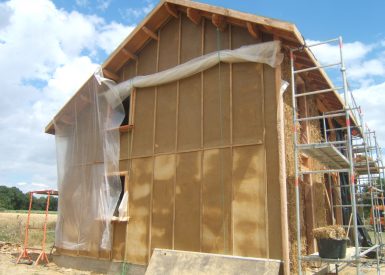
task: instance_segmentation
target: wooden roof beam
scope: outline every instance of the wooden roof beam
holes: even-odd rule
[[[325,87],[327,87],[327,83],[326,82],[322,82],[318,80],[314,79],[313,79],[309,81],[309,85],[317,85],[321,87],[323,87],[320,89],[323,89]]]
[[[155,40],[158,40],[158,35],[154,32],[145,26],[143,26],[142,29],[149,37]]]
[[[202,16],[199,10],[198,10],[191,8],[187,8],[187,16],[195,25],[199,25],[201,21],[202,17]]]
[[[114,80],[115,82],[119,82],[120,81],[120,77],[114,73],[104,68],[103,71],[103,75],[107,78]]]
[[[165,6],[165,7],[168,13],[172,16],[176,18],[180,17],[179,16],[178,12],[174,4],[168,3],[166,1]]]
[[[135,61],[139,59],[138,58],[135,54],[124,48],[122,48],[122,52],[127,58],[135,60]]]
[[[227,25],[226,18],[224,16],[217,14],[212,14],[212,17],[211,17],[213,25],[218,29],[223,32],[226,29]]]
[[[295,62],[300,64],[305,65],[309,67],[314,67],[315,65],[311,60],[303,58],[304,57],[295,56],[294,58]]]
[[[248,31],[251,36],[256,39],[259,40],[261,36],[260,33],[260,32],[256,24],[249,22],[246,23],[247,29]]]

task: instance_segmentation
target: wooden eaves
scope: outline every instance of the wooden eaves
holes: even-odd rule
[[[151,39],[157,39],[157,31],[172,17],[177,17],[182,13],[186,14],[189,19],[195,24],[199,24],[202,18],[209,19],[219,30],[224,30],[229,24],[246,28],[252,37],[258,38],[264,33],[273,35],[275,39],[279,39],[282,43],[284,48],[293,48],[300,47],[305,44],[304,39],[298,30],[295,24],[283,21],[237,11],[195,2],[188,0],[161,0],[160,2],[107,59],[102,66],[104,76],[117,82],[121,81],[119,74],[120,69],[130,60],[137,61],[137,54],[146,44]],[[315,89],[326,89],[334,87],[330,79],[322,68],[311,72],[304,73],[303,78],[307,80]],[[335,91],[317,96],[319,104],[326,110],[338,110],[343,109],[343,104],[340,95]],[[295,62],[296,68],[300,69],[321,65],[307,48],[304,49],[296,55]],[[80,92],[81,88],[64,106],[56,115],[56,119],[70,121],[73,114],[68,113],[67,106],[74,102],[76,95]],[[45,128],[45,133],[55,134],[53,120]],[[340,123],[344,126],[344,120]],[[88,104],[83,100],[83,104]],[[356,124],[353,119],[353,124]]]

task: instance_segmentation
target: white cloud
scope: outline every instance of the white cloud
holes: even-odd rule
[[[47,188],[45,187],[49,187],[49,185],[41,183],[34,183],[34,181],[31,185],[33,186]]]
[[[364,78],[368,76],[384,76],[385,74],[385,62],[382,61],[378,59],[374,59],[372,60],[364,61],[358,64],[355,64],[350,67],[348,71],[348,76],[353,79]]]
[[[104,26],[101,30],[100,34],[97,39],[98,46],[106,52],[112,52],[122,41],[121,37],[126,37],[135,28],[133,27],[127,27],[117,23],[113,22],[109,24]]]
[[[383,41],[371,44],[366,44],[360,41],[356,41],[351,43],[344,43],[343,50],[347,71],[348,79],[353,89],[353,94],[355,97],[357,104],[361,106],[364,113],[364,121],[371,129],[376,131],[380,145],[385,146],[385,129],[383,126],[383,119],[385,115],[385,42]],[[330,64],[339,62],[339,47],[337,43],[313,47],[312,50],[315,55],[321,64]],[[336,83],[340,83],[340,74],[335,74],[329,71],[330,75],[335,79],[331,79]],[[320,41],[311,40],[307,40],[308,44],[318,43]]]
[[[75,2],[77,3],[75,4],[81,7],[85,7],[89,5],[89,1],[87,0],[76,0]]]
[[[98,3],[97,7],[99,10],[104,11],[108,9],[112,1],[113,0],[97,0],[97,5]]]
[[[144,7],[136,8],[128,8],[124,10],[120,10],[120,13],[123,18],[130,22],[135,21],[147,14],[153,9],[155,5],[153,1],[151,0],[145,0],[146,5]]]
[[[363,59],[374,47],[374,45],[367,45],[361,42],[358,41],[350,43],[345,43],[343,46],[343,51],[344,59],[347,65],[352,63]],[[317,46],[311,48],[318,60],[323,64],[328,64],[335,63],[340,61],[339,46],[335,43],[333,44],[325,44]],[[311,45],[312,44],[318,43],[321,41],[311,40],[306,40],[307,44]]]
[[[370,44],[366,44],[359,41],[348,43],[344,43],[343,48],[343,54],[348,76],[351,83],[361,85],[366,85],[374,83],[372,77],[380,76],[384,76],[385,70],[385,54],[381,57],[382,53],[380,52],[385,49],[385,44],[381,42]],[[311,49],[320,63],[325,65],[340,62],[340,56],[339,47],[337,43],[327,44],[313,47]],[[321,41],[307,40],[308,44],[318,43]]]
[[[16,184],[19,186],[23,186],[28,184],[25,182],[20,182]]]
[[[50,0],[11,0],[0,4],[0,73],[3,77],[0,92],[0,126],[2,130],[0,134],[0,185],[18,185],[25,191],[39,187],[48,187],[56,188],[56,162],[54,136],[44,134],[44,128],[53,116],[94,71],[97,66],[98,58],[109,54],[134,28],[114,22],[107,22],[102,18],[95,15],[86,15],[75,11],[69,12],[57,8]]]
[[[365,122],[371,130],[376,130],[380,145],[385,146],[385,127],[383,127],[383,120],[385,116],[385,108],[384,110],[385,102],[385,80],[383,82],[370,86],[354,90],[353,93],[355,97],[358,104],[363,107],[364,119]]]

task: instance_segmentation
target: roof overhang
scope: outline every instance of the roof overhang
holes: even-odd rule
[[[294,48],[303,46],[305,43],[304,39],[298,30],[295,24],[283,21],[237,11],[195,2],[188,0],[162,0],[150,13],[131,33],[117,48],[107,59],[102,66],[104,76],[120,83],[119,70],[130,60],[137,60],[137,54],[146,44],[151,39],[157,39],[157,30],[163,26],[172,17],[178,17],[180,13],[184,13],[194,23],[199,24],[201,18],[206,18],[219,28],[225,24],[229,24],[247,28],[251,36],[256,37],[264,33],[272,35],[276,39],[281,41],[284,48]],[[323,69],[319,69],[314,71],[306,73],[303,77],[311,84],[318,89],[326,89],[334,87],[330,79]],[[340,96],[337,92],[333,91],[319,95],[319,99],[324,107],[329,110],[338,110],[343,108],[343,104]],[[308,48],[305,48],[296,55],[295,64],[297,69],[312,67],[320,65],[312,53]],[[74,95],[58,113],[54,118],[59,118],[66,115],[65,112],[67,106],[76,100]],[[52,120],[45,128],[46,133],[54,134],[54,125]],[[352,123],[356,124],[354,118]]]

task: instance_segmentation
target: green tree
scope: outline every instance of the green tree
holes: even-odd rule
[[[0,186],[0,209],[15,210],[28,210],[29,206],[29,193],[24,193],[16,187]],[[32,210],[45,210],[46,208],[47,196],[38,196],[40,197],[33,196]],[[50,198],[50,202],[49,211],[57,211],[58,201],[57,197],[51,196]]]

